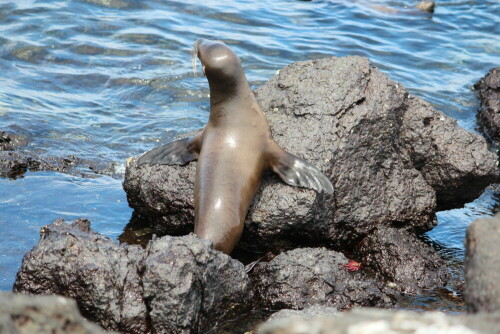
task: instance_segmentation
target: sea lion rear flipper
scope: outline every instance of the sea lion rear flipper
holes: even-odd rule
[[[147,152],[140,156],[137,162],[138,165],[142,165],[147,163],[150,165],[159,164],[176,165],[182,165],[197,159],[201,148],[201,140],[202,132],[193,137],[189,137],[174,141],[158,147]]]
[[[274,172],[278,174],[284,182],[290,185],[295,186],[308,188],[316,190],[318,192],[324,191],[329,194],[333,194],[334,191],[333,186],[330,181],[318,168],[304,160],[290,153],[289,153],[278,147],[272,157],[270,165]]]

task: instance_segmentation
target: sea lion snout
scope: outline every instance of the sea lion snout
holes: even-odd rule
[[[210,75],[225,76],[234,76],[235,72],[240,72],[241,64],[239,57],[224,43],[220,41],[214,41],[203,39],[198,39],[194,44],[195,49],[204,69],[205,75],[210,76]]]

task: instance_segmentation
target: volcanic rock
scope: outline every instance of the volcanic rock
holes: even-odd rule
[[[92,324],[82,317],[74,300],[58,296],[30,296],[19,294],[15,294],[4,292],[0,292],[0,332],[3,334],[52,334],[56,333],[61,334],[114,334],[111,332],[106,332],[96,325]]]
[[[252,276],[256,294],[260,300],[262,307],[272,309],[302,309],[312,305],[322,305],[341,310],[349,309],[355,306],[367,306],[390,307],[395,305],[396,292],[385,287],[383,283],[378,282],[373,279],[362,269],[355,271],[348,271],[346,267],[349,261],[343,254],[322,248],[301,248],[282,253],[267,263],[258,264],[253,271]]]
[[[419,255],[411,262],[416,272],[425,275],[419,284],[422,289],[445,285],[442,263],[435,256],[425,257],[430,251],[415,235],[433,229],[436,223],[435,210],[458,207],[478,197],[486,186],[499,179],[495,154],[489,151],[485,139],[463,129],[451,118],[437,111],[420,98],[413,96],[400,84],[391,80],[362,57],[343,57],[298,62],[287,66],[256,91],[257,98],[270,123],[275,140],[286,150],[299,156],[315,165],[329,177],[335,189],[335,195],[318,194],[311,190],[288,186],[272,173],[267,173],[246,217],[244,234],[238,247],[251,251],[264,252],[270,249],[277,251],[310,246],[324,246],[353,253],[362,262],[375,253],[396,257],[390,250],[398,248],[399,240],[390,241],[388,250],[385,243],[372,242],[373,235],[393,227],[401,231],[388,233],[411,241],[412,249],[406,250],[400,259],[412,258],[412,251]],[[182,235],[193,230],[194,214],[194,181],[196,161],[185,166],[149,165],[137,166],[136,158],[130,158],[127,164],[124,186],[130,206],[136,210],[135,217],[140,217],[160,234]],[[377,267],[385,276],[392,276],[396,284],[405,284],[415,277],[414,273],[408,275],[405,268],[391,274],[399,260],[379,260]]]
[[[481,103],[478,114],[478,122],[481,129],[486,135],[490,139],[499,143],[500,141],[500,67],[497,67],[490,70],[488,74],[478,82],[476,83],[474,87],[478,92]]]
[[[500,252],[500,212],[492,218],[482,218],[475,221],[470,225],[467,232],[466,241],[465,276],[466,280],[465,297],[469,312],[500,312],[500,260],[499,256]]]
[[[150,331],[157,333],[204,333],[219,322],[229,319],[250,307],[250,282],[241,263],[213,249],[208,241],[200,239],[193,235],[181,237],[165,237],[151,241],[146,250],[136,245],[122,245],[91,230],[89,221],[78,219],[69,224],[62,220],[58,220],[42,228],[40,243],[25,255],[14,285],[14,292],[33,294],[57,294],[74,298],[83,316],[109,330],[115,330],[125,333],[144,333]]]

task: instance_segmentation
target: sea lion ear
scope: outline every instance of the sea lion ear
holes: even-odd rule
[[[145,164],[153,165],[157,164],[178,165],[183,165],[189,162],[197,159],[201,149],[202,133],[201,131],[200,133],[193,137],[187,137],[158,147],[147,152],[140,156],[137,162],[138,166]]]
[[[271,156],[270,166],[274,172],[278,174],[283,181],[289,185],[313,189],[319,192],[323,191],[329,194],[333,194],[334,192],[333,186],[330,181],[318,168],[304,160],[292,154],[285,151],[276,144],[273,152]]]

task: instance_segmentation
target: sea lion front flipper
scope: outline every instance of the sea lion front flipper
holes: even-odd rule
[[[330,181],[318,168],[304,160],[290,153],[285,151],[276,144],[277,148],[275,147],[271,160],[270,165],[273,171],[279,175],[283,181],[289,185],[313,189],[319,192],[324,191],[329,194],[333,194],[334,191],[333,186]]]
[[[140,156],[137,162],[138,165],[142,165],[147,163],[150,165],[158,164],[177,165],[183,165],[191,161],[196,160],[201,149],[202,133],[201,131],[200,133],[193,137],[189,137],[174,141],[158,147],[147,152]]]

